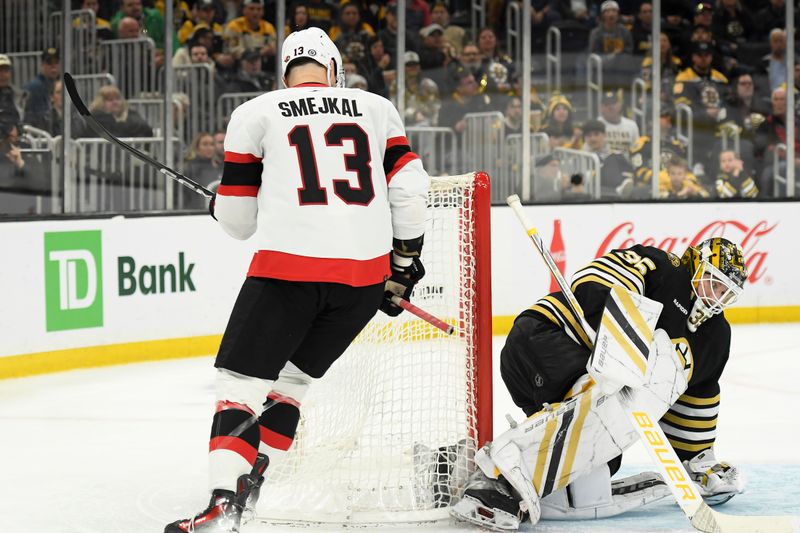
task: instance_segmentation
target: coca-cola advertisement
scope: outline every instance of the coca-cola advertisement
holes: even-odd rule
[[[797,241],[800,225],[800,206],[794,203],[759,203],[736,202],[720,204],[620,204],[569,206],[530,206],[525,208],[567,279],[595,258],[615,249],[627,248],[637,244],[657,247],[681,256],[687,248],[715,236],[724,237],[739,244],[743,249],[749,274],[745,289],[735,306],[745,309],[776,309],[800,316],[800,290],[796,268],[800,263],[800,246]],[[550,273],[511,213],[503,208],[494,208],[493,213],[493,286],[495,315],[514,315],[554,289]]]
[[[715,220],[705,224],[696,231],[680,235],[666,233],[657,235],[639,234],[635,222],[628,220],[620,223],[613,227],[600,244],[595,256],[600,256],[613,249],[627,248],[636,244],[654,246],[680,256],[688,246],[693,246],[711,237],[724,237],[740,245],[744,251],[749,273],[748,282],[756,283],[763,278],[766,272],[769,250],[764,247],[762,238],[777,228],[779,222],[763,219],[750,223],[735,219],[726,220]]]

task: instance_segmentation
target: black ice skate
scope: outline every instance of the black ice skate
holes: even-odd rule
[[[176,521],[166,526],[164,533],[238,533],[240,525],[243,507],[237,500],[236,494],[231,491],[218,489],[213,491],[209,506],[204,511],[192,518]]]
[[[519,529],[520,525],[526,518],[526,514],[520,508],[521,499],[506,480],[501,477],[497,479],[487,478],[479,469],[470,479],[459,501],[450,509],[450,513],[456,520],[469,522],[494,531],[515,531]]]

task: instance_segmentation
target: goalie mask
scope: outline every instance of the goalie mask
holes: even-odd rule
[[[692,287],[695,298],[694,305],[688,319],[689,330],[693,332],[707,319],[721,312],[736,301],[743,289],[748,273],[740,246],[724,238],[715,237],[704,241],[695,247],[689,247],[683,255],[681,261],[692,274]]]
[[[310,58],[317,62],[328,70],[328,76],[329,80],[332,68],[335,73],[336,87],[345,87],[345,75],[341,55],[338,49],[325,32],[318,28],[312,27],[307,29],[291,33],[285,40],[282,47],[282,74],[284,86],[287,86],[286,79],[287,68],[292,61],[302,58]]]

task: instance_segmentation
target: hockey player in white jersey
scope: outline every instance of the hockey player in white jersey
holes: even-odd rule
[[[323,31],[313,28],[291,34],[283,44],[282,57],[285,90],[271,91],[241,105],[233,113],[226,135],[224,173],[210,210],[225,231],[237,240],[254,237],[257,249],[225,331],[216,360],[216,406],[209,446],[209,487],[212,494],[208,508],[194,517],[170,523],[164,533],[238,531],[244,506],[253,504],[270,464],[279,460],[292,444],[304,395],[314,379],[321,377],[379,309],[394,317],[402,311],[387,299],[395,293],[407,299],[424,272],[420,258],[423,241],[429,179],[417,155],[410,150],[399,115],[387,99],[358,89],[344,89],[344,74],[339,51]]]

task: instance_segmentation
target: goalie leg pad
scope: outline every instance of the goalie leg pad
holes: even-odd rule
[[[596,505],[586,505],[586,501],[580,503],[576,502],[575,490],[584,478],[580,478],[566,488],[553,493],[542,499],[542,519],[551,520],[581,520],[613,517],[629,511],[637,509],[670,496],[669,489],[657,473],[651,472],[645,472],[608,483],[603,490],[607,502]]]
[[[497,437],[487,448],[488,455],[495,466],[524,497],[525,493],[509,475],[516,470],[533,485],[538,496],[542,497],[561,489],[599,466],[604,465],[640,439],[630,424],[618,393],[604,394],[588,375],[581,378],[570,391],[571,398],[536,413],[520,424]],[[661,417],[686,388],[686,376],[670,341],[667,349],[658,349],[650,355],[652,367],[647,384],[642,389],[632,391],[635,405],[642,405],[654,416]],[[484,472],[491,477],[493,468],[479,463]]]

